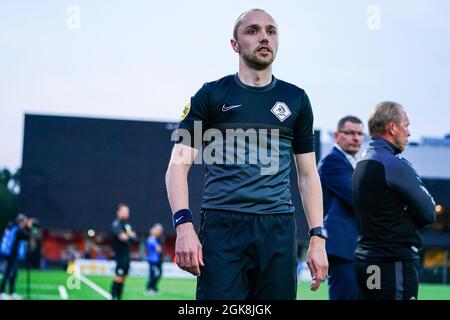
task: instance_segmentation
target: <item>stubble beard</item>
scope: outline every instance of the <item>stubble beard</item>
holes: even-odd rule
[[[270,67],[274,61],[275,57],[273,50],[270,55],[269,57],[263,58],[258,57],[257,52],[258,51],[254,51],[252,54],[248,54],[242,53],[242,57],[245,63],[248,67],[252,69],[261,71],[266,69]]]

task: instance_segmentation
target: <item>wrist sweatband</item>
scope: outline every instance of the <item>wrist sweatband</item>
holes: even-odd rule
[[[172,217],[173,223],[174,228],[175,228],[179,225],[188,222],[192,222],[193,224],[193,220],[192,211],[189,209],[182,209],[174,213]]]

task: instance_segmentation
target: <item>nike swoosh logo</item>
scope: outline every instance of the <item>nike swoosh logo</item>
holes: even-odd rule
[[[222,107],[222,111],[225,112],[235,108],[241,107],[242,105],[243,104],[228,106],[225,105],[225,103]]]
[[[175,222],[181,221],[180,220],[184,217],[181,217],[177,219],[176,218]]]

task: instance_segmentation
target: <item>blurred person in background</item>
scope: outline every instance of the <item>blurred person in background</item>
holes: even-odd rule
[[[118,204],[116,213],[117,217],[112,224],[113,243],[113,247],[115,254],[116,267],[115,272],[115,276],[111,290],[112,300],[120,300],[122,296],[123,286],[129,271],[131,244],[137,240],[136,235],[128,221],[129,219],[129,208],[127,204],[121,203]]]
[[[19,261],[23,261],[26,256],[26,244],[31,235],[31,230],[36,222],[36,220],[27,218],[27,216],[23,214],[18,214],[14,223],[7,227],[3,234],[0,247],[0,253],[5,261],[5,271],[0,286],[0,300],[19,300],[22,298],[15,291],[15,287],[18,271],[18,267]],[[9,294],[5,294],[6,285],[9,284]]]
[[[408,145],[410,119],[401,104],[390,101],[385,101],[377,104],[369,117],[368,126],[371,138],[369,145],[358,162],[352,178],[353,194],[353,203],[358,225],[358,243],[355,252],[356,275],[362,298],[368,300],[416,300],[418,296],[420,261],[420,251],[422,243],[421,229],[435,222],[435,202],[411,164],[400,155]]]
[[[359,298],[359,289],[356,281],[354,256],[357,240],[357,225],[352,200],[352,176],[357,160],[356,156],[364,140],[363,124],[361,120],[354,116],[346,116],[339,120],[334,136],[335,144],[329,154],[325,156],[319,164],[318,169],[322,184],[324,207],[324,226],[332,235],[326,244],[326,248],[329,264],[329,300],[354,300]]]
[[[163,228],[161,224],[157,223],[150,229],[149,236],[146,241],[147,260],[149,264],[149,276],[147,284],[147,293],[150,295],[154,295],[158,293],[158,289],[157,285],[162,275],[162,244]]]

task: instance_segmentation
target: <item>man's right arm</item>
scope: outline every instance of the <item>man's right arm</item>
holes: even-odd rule
[[[31,231],[28,227],[24,229],[20,229],[17,234],[17,238],[20,240],[29,240],[31,236]]]
[[[172,212],[175,213],[180,210],[189,208],[188,185],[187,177],[190,169],[198,152],[198,150],[179,143],[174,145],[166,174],[166,185],[168,197]],[[179,267],[197,276],[200,276],[200,267],[203,266],[202,248],[197,235],[191,222],[187,222],[177,226],[176,231],[176,240],[175,249],[176,261]]]
[[[129,239],[128,235],[123,231],[121,226],[120,223],[116,220],[115,220],[112,225],[111,230],[112,234],[116,237],[121,241],[123,242],[127,242]]]

